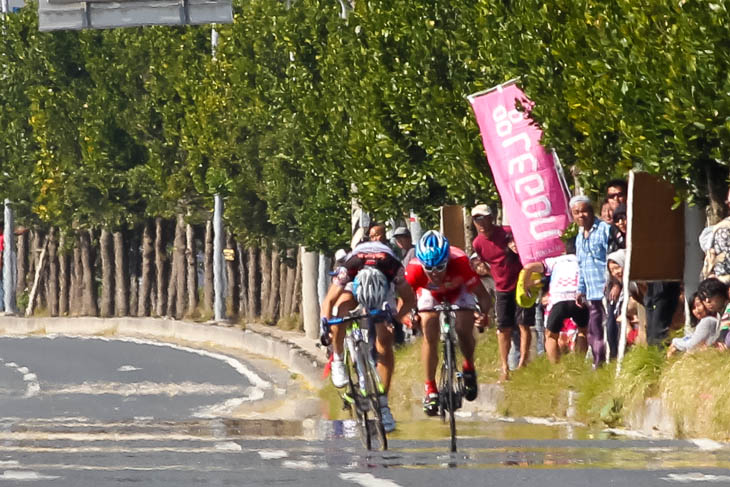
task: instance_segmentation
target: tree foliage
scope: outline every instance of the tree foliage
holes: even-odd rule
[[[340,4],[332,0],[241,0],[235,4],[234,24],[216,27],[221,35],[215,58],[211,54],[210,27],[157,27],[97,31],[38,33],[34,5],[4,19],[0,55],[0,122],[3,126],[0,179],[5,195],[17,203],[20,220],[37,220],[63,227],[131,227],[147,217],[184,212],[194,219],[208,215],[214,193],[225,196],[228,225],[243,239],[271,238],[285,245],[300,243],[314,249],[331,250],[347,242],[352,198],[379,219],[402,216],[412,209],[430,219],[442,204],[497,200],[467,95],[516,78],[535,103],[533,115],[544,131],[544,144],[554,148],[565,165],[577,167],[581,185],[598,193],[606,180],[636,168],[657,174],[674,184],[688,200],[703,199],[726,182],[730,157],[730,75],[730,21],[726,4],[701,1],[613,0],[592,1],[466,0],[445,3],[419,0],[357,1],[346,19],[340,17]]]

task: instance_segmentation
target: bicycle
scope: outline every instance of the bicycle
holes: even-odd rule
[[[377,309],[361,314],[351,314],[347,317],[330,319],[322,318],[320,330],[320,342],[325,346],[330,346],[329,330],[330,326],[345,323],[350,323],[345,336],[344,359],[348,380],[345,390],[342,395],[344,409],[349,409],[352,417],[357,423],[363,445],[367,450],[371,450],[375,447],[381,450],[387,450],[387,438],[381,415],[380,402],[380,396],[385,395],[385,389],[377,370],[370,344],[366,341],[358,321],[367,318],[369,330],[374,331],[377,323],[384,321],[390,322],[391,318],[390,310],[387,306],[382,310]],[[373,412],[374,422],[368,419],[369,412]],[[377,439],[377,443],[373,446],[373,439]],[[369,337],[374,341],[374,333]]]
[[[458,341],[455,328],[452,324],[455,320],[455,311],[479,311],[478,309],[462,307],[446,303],[442,303],[431,308],[420,309],[416,312],[438,312],[440,325],[440,339],[442,346],[442,360],[438,379],[439,399],[439,414],[443,422],[447,421],[445,416],[448,412],[451,439],[450,450],[456,453],[456,432],[455,411],[461,408],[465,392],[463,374],[459,369],[456,360],[456,345]],[[484,330],[480,327],[480,333]]]

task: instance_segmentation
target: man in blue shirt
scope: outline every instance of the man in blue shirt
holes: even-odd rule
[[[588,340],[593,356],[593,366],[597,369],[605,360],[605,345],[603,327],[605,312],[602,302],[606,278],[607,253],[610,236],[610,225],[596,217],[589,198],[583,195],[573,196],[569,203],[572,216],[579,229],[576,239],[576,252],[579,263],[579,282],[576,303],[580,306],[587,306],[589,311],[588,332]]]

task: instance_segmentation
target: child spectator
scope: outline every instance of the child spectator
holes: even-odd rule
[[[698,291],[691,296],[691,323],[694,329],[691,335],[686,335],[681,338],[674,338],[667,352],[667,357],[670,357],[677,352],[684,352],[706,347],[710,346],[716,342],[720,334],[718,317],[712,315],[705,306]]]

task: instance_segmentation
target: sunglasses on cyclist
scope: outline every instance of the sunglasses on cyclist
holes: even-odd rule
[[[436,266],[428,266],[424,264],[422,264],[425,271],[431,273],[436,272],[440,272],[445,270],[448,264],[448,262],[444,262]]]

